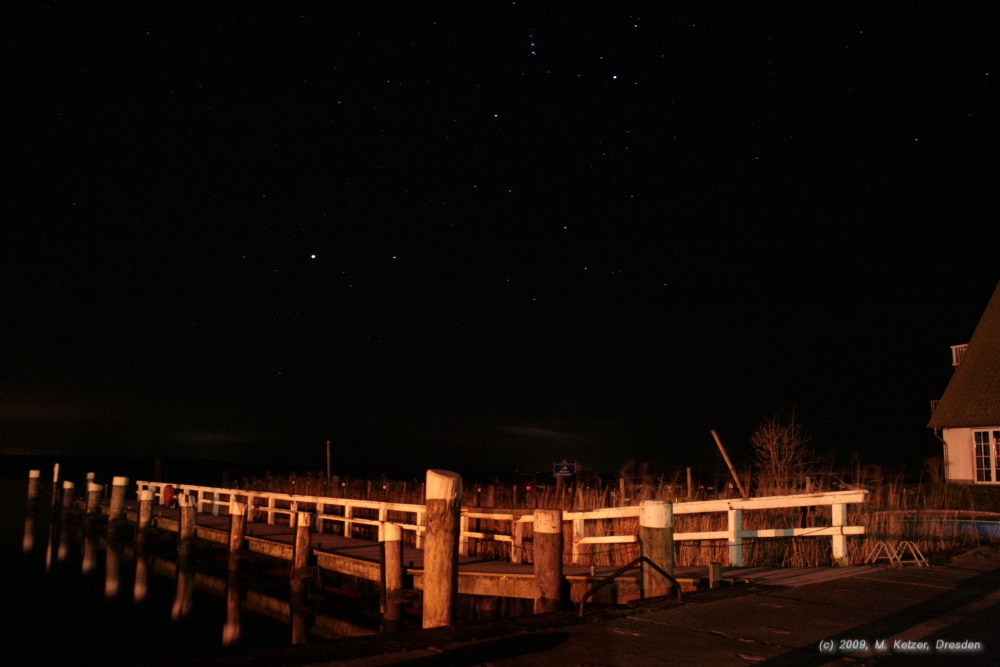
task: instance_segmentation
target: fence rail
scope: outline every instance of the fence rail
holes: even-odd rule
[[[674,542],[724,540],[728,543],[729,565],[743,566],[743,540],[797,537],[830,537],[834,563],[847,564],[847,536],[864,534],[864,526],[847,526],[847,505],[864,502],[867,492],[863,490],[840,491],[742,499],[729,499],[672,503],[672,515],[713,514],[727,513],[727,528],[722,530],[673,533]],[[165,504],[167,487],[171,486],[175,493],[194,496],[198,511],[226,515],[232,502],[246,503],[250,520],[262,515],[270,525],[285,516],[292,527],[298,512],[315,513],[317,531],[324,532],[329,525],[339,525],[344,536],[353,536],[355,525],[376,527],[379,541],[383,538],[383,528],[386,523],[398,524],[404,532],[412,533],[415,546],[421,548],[425,530],[425,505],[312,496],[144,481],[137,481],[138,490],[151,490],[160,504]],[[523,560],[527,526],[533,522],[532,513],[511,510],[488,511],[477,508],[462,508],[459,547],[462,554],[467,555],[471,541],[493,541],[511,544],[511,561],[517,563]],[[615,535],[595,535],[597,523],[617,519],[639,519],[639,505],[591,510],[563,512],[563,521],[571,523],[571,561],[579,564],[593,545],[635,543],[638,539],[637,534]],[[818,506],[831,506],[831,525],[807,528],[775,528],[743,529],[743,512]],[[487,520],[508,525],[510,529],[490,532],[470,529],[475,520]]]

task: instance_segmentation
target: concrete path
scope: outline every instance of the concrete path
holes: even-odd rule
[[[305,661],[290,660],[288,664],[377,666],[382,665],[432,666],[455,665],[647,666],[658,665],[765,665],[769,667],[875,664],[898,665],[923,664],[934,665],[997,664],[1000,660],[1000,553],[966,554],[943,566],[890,568],[856,567],[829,571],[833,577],[800,570],[798,577],[776,574],[768,584],[763,575],[758,582],[692,597],[680,606],[649,607],[579,622],[570,614],[535,617],[538,625],[523,624],[501,636],[469,638],[458,627],[424,633],[429,640],[419,647],[402,637],[382,637],[383,646],[342,643],[339,653],[333,645],[327,658],[315,654]],[[959,643],[949,651],[939,647],[938,640]],[[979,644],[979,650],[964,649],[962,643]]]

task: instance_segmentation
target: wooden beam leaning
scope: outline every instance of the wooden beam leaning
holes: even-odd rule
[[[563,565],[562,561],[564,540],[562,530],[562,509],[535,509],[534,514],[534,575],[535,589],[534,614],[558,611],[562,604]]]
[[[454,472],[430,469],[426,475],[426,534],[424,544],[424,581],[422,623],[423,629],[451,625],[457,607],[458,585],[458,556],[462,487],[461,476]]]

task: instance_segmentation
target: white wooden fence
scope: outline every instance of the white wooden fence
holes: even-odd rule
[[[747,539],[802,537],[827,537],[831,538],[833,561],[838,564],[847,565],[847,536],[864,534],[864,526],[847,526],[847,505],[865,502],[866,490],[841,491],[741,499],[729,499],[673,503],[673,515],[727,513],[726,530],[674,533],[674,542],[695,542],[709,540],[725,540],[728,545],[729,565],[737,567],[743,566],[743,542]],[[421,548],[425,526],[425,509],[424,505],[311,496],[177,484],[172,484],[176,493],[195,496],[197,511],[226,514],[232,501],[246,503],[249,521],[262,514],[270,525],[282,516],[294,527],[296,512],[315,512],[317,531],[323,532],[328,524],[341,524],[344,536],[351,536],[356,525],[377,527],[379,540],[386,522],[398,524],[404,531],[414,533],[414,545]],[[513,511],[463,507],[461,520],[460,553],[466,555],[471,540],[511,543],[511,561],[517,563],[523,560],[525,526],[534,521],[530,510]],[[563,520],[572,523],[572,562],[577,565],[596,545],[635,543],[638,539],[637,534],[617,535],[596,535],[598,523],[616,519],[639,518],[638,505],[585,511],[563,511]],[[831,506],[831,525],[818,527],[743,529],[743,512],[817,506]],[[478,518],[509,525],[509,531],[486,532],[470,530],[471,522]],[[137,481],[138,490],[151,490],[162,505],[167,483]]]

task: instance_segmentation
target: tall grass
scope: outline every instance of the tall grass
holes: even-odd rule
[[[795,479],[784,493],[835,490],[862,485],[869,490],[865,503],[848,506],[848,525],[864,526],[865,535],[848,537],[849,558],[852,563],[863,563],[881,541],[911,540],[925,554],[974,546],[985,540],[964,529],[958,521],[969,517],[1000,519],[1000,490],[931,482],[905,483],[903,475],[856,463],[849,470]],[[464,483],[463,506],[529,513],[537,508],[579,511],[638,504],[644,500],[687,501],[690,493],[680,475],[652,475],[644,465],[634,475],[609,483],[583,479],[538,484]],[[420,480],[333,478],[308,474],[243,480],[244,489],[376,501],[422,504],[424,488]],[[827,537],[748,539],[743,545],[745,566],[818,566],[831,564],[831,540]],[[824,527],[832,524],[830,506],[810,508],[747,510],[743,512],[743,529]],[[677,543],[676,558],[677,565],[706,565],[712,562],[727,562],[728,548],[724,540]],[[621,566],[638,556],[637,544],[609,544],[584,552],[582,564]],[[675,532],[698,532],[726,530],[726,514],[675,514]],[[637,535],[637,518],[590,521],[587,535]],[[485,558],[510,559],[510,546],[499,541],[470,543],[470,552]],[[509,534],[510,522],[476,518],[471,530]],[[692,499],[739,497],[728,484],[722,490],[691,489]],[[524,563],[531,560],[531,531],[528,523],[525,538]],[[564,525],[567,562],[572,554],[571,525]]]

